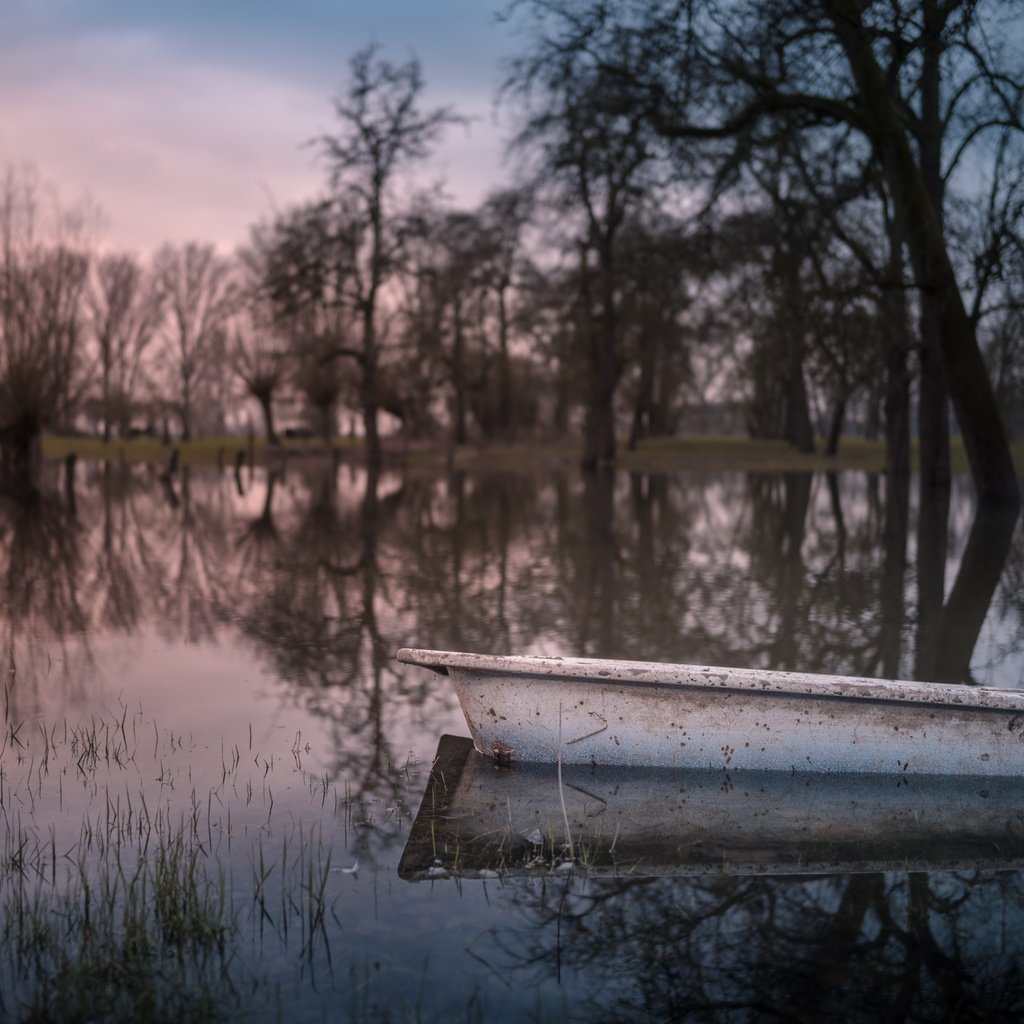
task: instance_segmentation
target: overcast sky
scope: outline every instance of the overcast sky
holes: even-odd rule
[[[57,187],[65,205],[87,194],[104,212],[103,245],[148,252],[164,241],[208,240],[227,250],[245,239],[249,225],[273,208],[314,195],[324,176],[313,151],[301,144],[334,126],[331,101],[346,80],[350,55],[371,41],[381,45],[383,55],[397,62],[417,54],[424,70],[426,105],[451,104],[475,119],[469,128],[451,127],[438,149],[434,177],[444,177],[451,195],[470,204],[501,179],[504,135],[495,122],[494,99],[502,74],[501,60],[516,44],[508,29],[495,21],[498,0],[296,0],[285,4],[259,0],[0,0],[0,169],[29,163]]]

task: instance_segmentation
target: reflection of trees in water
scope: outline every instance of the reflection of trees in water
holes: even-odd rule
[[[729,877],[604,882],[522,879],[506,882],[499,898],[517,911],[508,927],[488,934],[479,954],[498,970],[568,976],[573,971],[586,972],[585,1016],[594,1020],[919,1020],[1010,1021],[1024,1014],[1024,891],[1019,874],[892,873],[802,879]]]
[[[937,670],[936,653],[938,647],[941,614],[944,597],[949,537],[950,487],[942,484],[921,485],[919,497],[917,524],[916,581],[917,585],[915,652],[914,674],[923,678],[931,678]]]
[[[400,603],[407,641],[418,646],[497,651],[519,649],[528,644],[537,630],[534,611],[515,588],[543,591],[551,571],[544,559],[550,549],[550,533],[553,528],[552,476],[468,475],[457,472],[443,478],[411,477],[406,482],[406,504],[393,541],[402,576]]]
[[[527,647],[594,655],[788,666],[806,657],[805,648],[817,654],[810,667],[837,660],[851,638],[835,621],[849,611],[849,574],[875,568],[874,538],[869,526],[844,540],[854,558],[827,560],[821,569],[808,569],[804,562],[805,534],[826,546],[834,540],[826,530],[806,527],[811,478],[723,478],[640,476],[614,478],[598,474],[575,477],[559,476],[535,482],[524,497],[522,486],[496,501],[515,525],[523,522],[522,536],[513,532],[511,552],[502,560],[492,548],[465,550],[465,523],[474,513],[457,504],[447,540],[451,551],[446,567],[462,566],[458,586],[464,595],[468,581],[492,580],[492,585],[471,588],[476,611],[497,612],[493,598],[502,598],[501,614],[484,614],[485,624],[510,619],[521,649]],[[466,646],[465,631],[446,630],[446,624],[466,618],[447,616],[437,626],[445,646]],[[506,485],[480,477],[473,481],[473,502],[485,507],[488,494]],[[467,638],[478,649],[495,649],[483,631]],[[877,601],[877,587],[862,596],[865,603]]]
[[[83,574],[80,540],[81,528],[59,502],[47,500],[40,493],[30,493],[21,500],[4,500],[2,529],[3,573],[3,601],[8,627],[14,633],[21,625],[36,621],[53,623],[58,636],[81,632],[87,622],[88,612],[80,592]]]
[[[406,500],[399,480],[381,476],[379,470],[339,473],[338,466],[321,465],[295,478],[282,496],[280,514],[274,514],[273,498],[281,492],[279,477],[270,475],[260,514],[242,529],[238,559],[231,565],[235,623],[287,686],[286,695],[323,723],[332,741],[332,777],[345,777],[355,799],[374,797],[397,809],[395,814],[407,813],[416,785],[394,767],[390,742],[397,718],[408,714],[421,724],[429,721],[438,690],[427,679],[399,672],[394,659],[397,591],[401,592],[405,554],[387,542],[398,530],[395,521]]]
[[[835,672],[862,675],[900,675],[907,512],[906,491],[900,484],[861,474],[810,476],[751,476],[737,516],[736,548],[750,552],[748,565],[734,565],[716,575],[713,586],[733,596],[718,604],[726,617],[731,608],[735,620],[719,617],[709,640],[731,664],[745,658],[746,663],[772,668]],[[728,557],[722,550],[714,558]]]
[[[923,551],[939,531],[929,515],[915,517],[908,482],[868,476],[524,474],[371,475],[349,466],[255,473],[243,489],[227,474],[182,471],[170,486],[143,466],[80,466],[76,503],[36,497],[35,507],[9,502],[0,511],[4,546],[8,634],[24,639],[42,622],[51,637],[87,636],[101,628],[131,634],[148,625],[170,641],[206,642],[233,625],[256,646],[286,685],[289,696],[340,727],[338,734],[377,750],[398,702],[425,725],[443,687],[392,664],[393,649],[402,644],[483,650],[540,651],[896,676],[909,673],[914,660],[933,677],[965,679],[984,615],[995,593],[1000,639],[988,647],[1004,658],[1022,643],[1020,540],[1011,548],[1013,521],[982,514],[972,522],[969,502],[954,488],[949,507],[950,592],[924,594],[912,567],[935,557]],[[932,647],[915,655],[909,640],[928,637]],[[1009,570],[999,576],[1010,548]]]
[[[236,545],[237,552],[236,575],[237,579],[260,578],[272,566],[279,553],[281,542],[281,535],[276,523],[273,510],[275,493],[281,481],[281,470],[274,468],[265,474],[259,513],[243,524]],[[240,497],[244,497],[246,493],[240,483],[240,476],[236,470],[236,480]]]
[[[991,605],[1009,556],[1017,520],[1016,509],[1009,513],[999,506],[979,508],[974,517],[956,576],[940,613],[934,678],[952,681],[971,680],[971,661],[981,628]]]
[[[280,514],[269,513],[271,494],[241,543],[236,591],[252,595],[245,607],[247,633],[262,637],[282,676],[313,692],[361,678],[373,664],[390,665],[391,648],[400,644],[485,650],[531,650],[896,676],[909,673],[914,608],[908,562],[911,510],[908,482],[867,476],[743,476],[473,475],[454,473],[439,478],[414,475],[386,482],[384,499],[359,476],[340,486],[329,475],[289,495]],[[956,581],[938,615],[960,627],[944,626],[931,677],[963,678],[1009,542],[1006,520],[997,530],[990,517],[980,517],[965,547],[969,519],[961,512],[952,518],[951,551],[963,552]]]
[[[15,698],[22,713],[40,706],[42,699],[85,697],[95,670],[90,649],[93,637],[102,630],[133,636],[143,625],[155,626],[166,639],[192,642],[213,636],[224,611],[217,575],[231,521],[221,487],[201,486],[195,495],[186,470],[173,504],[152,474],[144,468],[108,463],[86,466],[71,501],[42,492],[4,499],[0,505],[0,549],[3,559],[3,623],[16,668]],[[58,678],[66,692],[55,693]]]
[[[149,540],[154,548],[148,564],[163,563],[164,576],[151,571],[152,588],[150,594],[161,635],[169,641],[180,640],[192,644],[212,640],[229,607],[229,596],[223,589],[223,571],[228,559],[233,521],[230,481],[227,475],[206,475],[199,487],[194,484],[192,472],[186,467],[181,472],[176,504],[168,503],[163,517],[168,529],[159,540]],[[154,533],[143,526],[139,533]],[[139,537],[140,547],[147,538]]]
[[[1012,654],[1024,651],[1024,526],[1020,526],[1016,531],[996,593],[991,609],[992,629],[995,637],[983,668],[993,682],[1000,678],[1000,671]],[[1017,678],[1004,678],[1004,684],[1024,686],[1024,665],[1019,665]]]
[[[140,545],[145,549],[150,541],[144,532],[140,534],[137,507],[138,487],[131,473],[122,465],[105,462],[91,470],[100,477],[96,482],[100,489],[102,505],[100,536],[95,544],[97,570],[94,596],[97,622],[116,632],[131,633],[138,628],[145,604],[143,591],[146,575],[141,571],[143,563],[138,550]]]
[[[826,560],[821,569],[808,569],[804,561],[804,538],[808,533],[824,546],[833,543],[830,533],[806,525],[811,478],[740,478],[603,477],[597,474],[578,478],[561,476],[532,485],[528,495],[508,493],[527,515],[510,510],[508,516],[528,523],[502,564],[512,577],[472,592],[477,609],[487,609],[490,592],[504,597],[502,618],[511,617],[520,646],[584,654],[788,666],[806,659],[806,650],[816,653],[808,668],[837,661],[850,644],[849,630],[837,629],[850,607],[849,576],[875,568],[874,535],[869,524],[844,542],[852,558]],[[448,564],[462,564],[461,588],[468,580],[495,579],[496,553],[491,549],[479,553],[457,550]],[[474,501],[484,504],[487,490],[501,485],[475,479]],[[448,542],[455,549],[466,535],[455,521]],[[862,594],[865,606],[877,601],[877,587]],[[479,649],[488,649],[484,633],[470,638]]]
[[[524,593],[522,623],[533,619],[539,631],[527,637],[552,636],[573,653],[599,654],[614,651],[617,656],[893,676],[910,674],[910,651],[904,649],[912,626],[906,595],[911,582],[906,570],[910,514],[907,482],[850,474],[840,477],[794,475],[635,478],[627,487],[621,477],[611,491],[562,479],[554,507],[558,518],[547,548],[534,551],[534,560],[554,567],[550,586]],[[945,624],[955,618],[962,628],[941,627],[942,643],[929,677],[962,679],[1008,545],[1012,520],[984,514],[978,518],[957,577],[944,607]],[[962,516],[952,522],[953,549],[959,552],[970,520]]]
[[[88,570],[81,549],[83,528],[64,503],[30,490],[16,498],[0,498],[0,607],[4,646],[0,668],[2,674],[5,712],[15,718],[36,711],[43,687],[58,688],[62,699],[73,701],[87,681],[92,658],[87,641],[90,609],[86,594]]]
[[[224,616],[225,602],[220,573],[230,542],[233,515],[227,478],[210,472],[196,479],[192,470],[182,469],[178,483],[161,482],[149,468],[105,462],[89,468],[79,492],[80,519],[87,520],[84,536],[90,550],[90,625],[132,634],[143,626],[153,627],[169,642],[195,643],[212,638]]]
[[[236,597],[237,621],[244,634],[256,640],[281,678],[314,693],[330,686],[352,683],[360,674],[360,644],[369,623],[358,585],[366,554],[357,516],[352,509],[339,510],[339,496],[333,472],[325,468],[320,477],[306,477],[307,494],[292,523],[282,527],[264,511],[255,525],[247,528],[241,549],[249,558],[237,563],[233,587]]]
[[[879,600],[878,617],[879,621],[878,642],[877,672],[867,672],[889,678],[899,677],[906,606],[904,594],[910,507],[909,477],[903,474],[887,476],[882,536],[884,553]]]

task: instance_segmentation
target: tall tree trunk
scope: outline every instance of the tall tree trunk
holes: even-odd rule
[[[41,466],[41,426],[32,416],[24,415],[16,421],[0,430],[0,487],[16,491],[35,490]]]
[[[640,439],[646,435],[644,424],[644,408],[638,393],[634,402],[634,406],[631,429],[627,445],[627,448],[630,452],[635,450]]]
[[[614,415],[615,376],[604,363],[591,367],[591,378],[588,403],[585,414],[583,468],[589,470],[614,462],[616,445]]]
[[[466,411],[465,358],[464,354],[465,342],[462,319],[461,301],[456,297],[453,307],[452,383],[454,392],[453,427],[452,441],[457,445],[464,445],[467,440]]]
[[[885,423],[886,474],[905,476],[910,473],[910,375],[907,362],[911,346],[909,320],[905,289],[896,285],[903,280],[902,238],[891,218],[888,225],[889,245],[888,274],[890,284],[883,297],[882,304],[884,330],[885,393],[884,398]]]
[[[922,478],[929,486],[940,486],[950,481],[949,390],[940,336],[941,324],[941,310],[935,294],[924,290],[921,295],[919,366],[920,370],[918,412],[918,443],[920,471]]]
[[[508,437],[512,431],[511,400],[511,370],[508,346],[509,334],[509,326],[507,304],[507,295],[508,281],[502,280],[497,290],[498,306],[498,338],[499,342],[498,365],[498,428],[501,435]]]
[[[839,388],[834,396],[832,406],[824,454],[831,457],[837,454],[841,432],[844,424],[847,400],[845,389]]]
[[[799,240],[795,238],[791,228],[787,228],[782,248],[777,250],[776,259],[783,283],[782,300],[786,309],[779,310],[777,316],[783,349],[783,438],[800,452],[813,453],[815,449],[813,425],[811,419],[809,398],[804,375],[805,343],[806,332],[801,312],[805,299],[800,279],[801,252]]]
[[[881,674],[883,678],[901,678],[900,663],[905,612],[904,581],[906,566],[906,552],[909,529],[909,499],[910,479],[908,474],[887,473],[885,483],[885,515],[883,532],[884,558],[879,609],[879,647]]]
[[[255,396],[260,406],[265,425],[267,440],[270,445],[276,445],[280,442],[275,430],[273,414],[272,392],[261,390]]]
[[[990,606],[1011,549],[1017,517],[1013,510],[994,506],[981,506],[977,511],[955,580],[939,619],[936,680],[953,682],[971,682],[970,663],[981,628]]]
[[[906,349],[893,337],[886,349],[885,410],[885,432],[886,472],[891,475],[908,476],[910,469],[910,376],[908,371]]]
[[[377,349],[372,310],[368,316],[364,314],[363,372],[361,386],[362,414],[364,431],[365,457],[369,466],[378,466],[381,461],[381,446],[378,425]]]
[[[640,360],[640,375],[634,407],[633,421],[628,446],[630,450],[634,450],[639,440],[651,436],[653,426],[655,367],[658,360],[658,340],[656,335],[650,334],[641,345]]]
[[[103,427],[102,438],[104,442],[109,442],[111,438],[111,400],[109,339],[105,338],[101,341],[102,349],[102,390],[103,412]]]
[[[809,399],[804,376],[802,355],[792,358],[785,379],[783,438],[800,452],[811,453],[815,451],[813,426],[811,421]]]
[[[949,483],[928,485],[922,481],[919,501],[916,568],[918,597],[914,676],[918,679],[932,681],[942,672],[937,658],[940,642],[940,624],[945,592],[945,575],[948,547],[948,521],[950,498]]]
[[[614,462],[616,451],[614,400],[620,371],[617,348],[617,329],[614,300],[614,271],[611,239],[604,239],[599,250],[601,290],[601,316],[591,315],[588,333],[589,347],[589,375],[582,466],[588,470]],[[593,311],[593,305],[588,302],[585,307]]]
[[[672,431],[672,425],[670,412],[672,397],[677,387],[676,374],[670,371],[663,362],[660,372],[655,373],[655,382],[654,395],[650,412],[650,437],[662,437],[669,436]]]
[[[184,441],[189,441],[191,438],[191,411],[192,401],[191,378],[187,375],[182,382],[182,397],[180,414],[182,433],[180,438]]]
[[[926,283],[920,294],[920,394],[918,411],[920,477],[927,484],[943,484],[950,479],[949,416],[949,390],[942,346],[942,295]],[[939,231],[944,237],[944,187],[941,164],[942,131],[940,105],[942,39],[940,17],[934,0],[925,0],[922,4],[923,24],[918,157],[923,186],[933,210]]]
[[[950,390],[978,494],[985,501],[1020,508],[1021,496],[1004,426],[972,323],[965,309],[941,227],[926,184],[914,157],[898,114],[891,101],[885,77],[872,51],[871,38],[862,23],[859,0],[824,0],[860,91],[862,122],[880,160],[901,223],[908,226],[908,245],[918,282],[933,295],[938,309],[942,355]]]
[[[767,351],[755,349],[747,372],[751,385],[751,397],[746,410],[746,424],[750,438],[782,438],[784,433],[786,394],[785,382],[779,372],[772,372],[772,364],[778,361],[772,359]]]
[[[378,425],[379,396],[378,391],[378,342],[376,330],[376,306],[378,293],[383,275],[383,259],[384,237],[382,201],[383,184],[377,183],[370,203],[371,243],[369,280],[367,293],[362,303],[362,382],[361,391],[365,445],[365,457],[369,467],[378,467],[381,461],[381,447]]]
[[[584,499],[586,507],[585,534],[587,542],[584,597],[581,603],[583,613],[580,622],[579,650],[591,650],[598,657],[611,657],[617,652],[616,581],[617,546],[614,525],[614,495],[615,483],[614,470],[607,464],[592,471],[584,472]]]

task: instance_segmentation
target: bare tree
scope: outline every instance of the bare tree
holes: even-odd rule
[[[352,375],[344,373],[338,364],[341,356],[350,356],[357,362],[360,351],[354,341],[358,332],[357,315],[350,297],[360,231],[337,205],[329,202],[306,203],[282,214],[271,225],[254,232],[252,249],[245,259],[254,277],[254,289],[260,304],[266,303],[267,322],[264,329],[280,337],[285,347],[290,378],[305,401],[312,422],[328,444],[334,431],[337,403]],[[274,375],[270,350],[260,360],[265,374]],[[270,334],[263,339],[269,346]]]
[[[465,444],[468,439],[468,419],[471,391],[481,391],[487,371],[487,326],[489,287],[487,266],[492,250],[492,242],[479,216],[473,212],[457,210],[423,209],[417,219],[420,227],[415,264],[416,277],[411,325],[420,333],[420,340],[429,345],[439,380],[449,390],[452,443]]]
[[[87,281],[90,257],[87,245],[87,210],[62,211],[55,196],[43,189],[33,174],[8,171],[0,185],[0,454],[0,473],[8,484],[21,486],[32,483],[39,459],[39,440],[44,427],[70,421],[82,386],[84,366],[82,300]]]
[[[169,379],[168,385],[180,419],[183,440],[192,437],[197,401],[204,386],[210,383],[212,375],[226,372],[223,360],[226,354],[229,319],[238,307],[238,292],[231,263],[217,254],[212,246],[192,242],[181,247],[165,246],[156,253],[154,268],[167,311],[163,355]]]
[[[966,227],[963,259],[972,269],[972,296],[970,314],[985,348],[996,394],[1005,415],[1012,418],[1018,432],[1024,430],[1024,135],[1006,128],[997,140],[983,208],[969,207],[977,214]]]
[[[849,152],[848,139],[812,155],[791,146],[787,152],[827,233],[833,237],[831,262],[840,266],[844,287],[823,284],[824,299],[834,307],[852,296],[856,301],[867,295],[876,307],[869,330],[862,332],[859,340],[851,335],[841,311],[819,326],[817,343],[837,371],[841,390],[849,384],[847,369],[855,363],[867,393],[866,433],[874,428],[879,406],[883,407],[887,474],[903,476],[910,472],[910,411],[911,356],[918,347],[910,316],[910,294],[913,284],[904,252],[906,232],[899,223],[875,161],[865,162]],[[824,283],[827,273],[814,248],[816,273]],[[835,330],[836,339],[827,335]]]
[[[403,377],[407,381],[405,406],[397,411],[406,427],[430,430],[429,405],[440,387],[447,390],[453,443],[460,444],[467,440],[471,415],[483,437],[509,436],[513,428],[513,359],[510,349],[514,331],[515,284],[530,201],[528,193],[517,189],[492,193],[477,210],[448,209],[425,197],[413,210],[402,259],[401,341]]]
[[[633,412],[629,440],[631,450],[643,438],[672,434],[684,386],[693,379],[688,342],[689,326],[683,321],[693,301],[693,283],[698,278],[697,255],[702,248],[679,220],[662,211],[628,221],[622,233],[622,279],[621,315],[625,347],[630,364],[636,369],[633,384]]]
[[[275,445],[279,442],[274,420],[274,399],[286,378],[286,353],[280,333],[259,310],[249,308],[234,332],[232,339],[232,361],[236,372],[247,393],[258,403],[263,419],[268,444]]]
[[[337,208],[351,238],[353,256],[350,297],[361,327],[358,348],[338,347],[333,355],[352,358],[358,363],[367,460],[374,464],[380,460],[380,442],[377,418],[380,402],[378,379],[381,343],[380,302],[383,289],[396,272],[402,240],[396,188],[401,171],[425,159],[445,126],[459,120],[451,110],[443,107],[423,112],[420,103],[424,86],[419,62],[414,58],[398,66],[378,57],[374,45],[357,52],[350,62],[351,74],[349,84],[333,105],[340,124],[339,132],[315,139],[328,167],[333,206]]]
[[[534,183],[562,215],[572,218],[579,224],[577,246],[584,306],[589,312],[589,324],[583,341],[587,367],[583,467],[591,469],[614,460],[616,450],[615,397],[625,364],[619,317],[619,234],[628,217],[639,207],[654,186],[651,170],[655,155],[648,122],[640,107],[610,110],[606,94],[616,90],[617,79],[609,77],[585,49],[563,46],[542,36],[534,50],[516,64],[506,88],[525,104],[525,123],[516,140],[515,147],[535,154]]]
[[[401,368],[401,374],[391,372],[382,380],[381,397],[382,407],[400,420],[402,432],[410,437],[423,438],[440,433],[436,396],[445,384],[444,359],[446,300],[443,282],[443,251],[436,241],[440,214],[431,202],[421,202],[413,212],[410,222],[414,227],[405,241],[403,256],[403,271],[400,281],[402,287],[396,341],[392,354],[393,359]]]
[[[239,254],[243,272],[242,295],[232,342],[232,360],[235,371],[247,394],[256,400],[262,414],[268,443],[274,445],[279,443],[274,421],[274,398],[287,382],[289,369],[285,317],[280,317],[270,296],[270,278],[268,265],[272,257],[271,232],[263,227],[253,231],[253,244]]]
[[[936,151],[950,150],[938,172],[945,187],[980,139],[1006,125],[1020,126],[1020,69],[993,52],[992,27],[1011,7],[1000,0],[799,0],[771,0],[760,4],[677,3],[672,0],[611,5],[595,0],[591,3],[545,2],[530,5],[552,21],[551,34],[560,48],[584,53],[617,83],[603,98],[606,107],[623,115],[642,107],[650,124],[661,137],[690,149],[698,142],[714,146],[724,168],[735,165],[764,140],[765,129],[782,118],[809,137],[855,135],[877,161],[908,251],[917,286],[935,311],[938,345],[976,486],[983,499],[1019,507],[1020,493],[1004,427],[954,267],[936,183]]]
[[[500,189],[487,196],[479,213],[485,234],[491,243],[483,269],[486,280],[493,293],[496,306],[497,336],[497,394],[496,427],[499,433],[508,436],[514,431],[512,412],[512,360],[510,352],[513,319],[509,307],[510,296],[522,256],[523,236],[532,214],[533,198],[531,189]]]
[[[533,360],[547,386],[531,396],[535,402],[541,400],[550,406],[545,417],[554,436],[561,438],[568,434],[571,410],[585,402],[587,371],[584,340],[588,337],[592,311],[585,303],[586,295],[582,270],[578,265],[540,266],[528,259],[519,270],[517,286],[518,300],[515,319],[516,329],[528,342]]]
[[[813,347],[823,309],[813,268],[823,259],[822,224],[814,205],[785,171],[776,153],[770,160],[754,168],[751,186],[734,196],[732,213],[719,219],[714,230],[714,257],[721,280],[720,318],[729,323],[738,340],[736,347],[737,375],[744,384],[747,426],[751,436],[783,439],[800,451],[813,452],[814,443],[809,376]]]
[[[97,261],[89,288],[87,304],[99,369],[98,407],[103,423],[103,438],[108,441],[115,423],[122,437],[130,426],[144,370],[145,357],[157,337],[164,313],[162,296],[154,279],[132,254],[107,254]]]

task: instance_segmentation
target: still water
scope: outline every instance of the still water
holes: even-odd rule
[[[528,870],[400,870],[412,833],[437,854],[431,806],[441,791],[431,771],[442,735],[468,732],[446,680],[394,661],[399,646],[680,661],[1024,687],[1024,539],[1019,525],[976,513],[965,481],[936,496],[871,475],[626,475],[586,478],[576,473],[443,474],[296,463],[279,471],[185,472],[169,484],[145,467],[80,464],[71,490],[56,478],[41,498],[0,505],[3,734],[0,749],[0,1018],[32,1019],[423,1020],[735,1020],[1020,1019],[1024,1009],[1024,806],[1011,795],[1004,843],[984,858],[902,848],[900,857],[806,872],[646,869],[570,870],[545,836]],[[102,965],[101,949],[116,949],[117,969]]]

